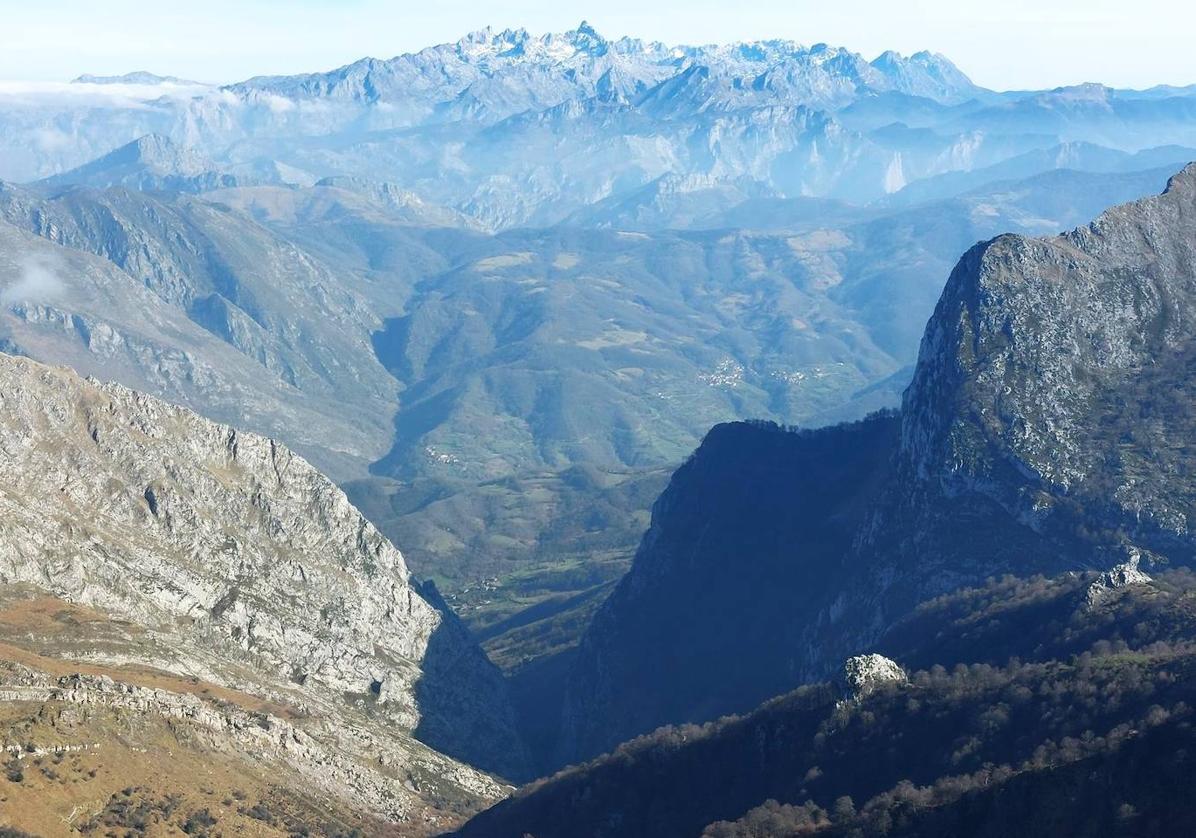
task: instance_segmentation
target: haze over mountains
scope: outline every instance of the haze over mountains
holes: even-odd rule
[[[845,658],[879,644],[905,666],[1004,661],[978,646],[948,654],[924,636],[892,635],[920,602],[1001,573],[1050,575],[1073,596],[1066,571],[1102,571],[1127,558],[1188,563],[1185,413],[1152,403],[1151,392],[1184,393],[1192,170],[1174,174],[1196,156],[1196,88],[985,91],[942,55],[885,53],[871,61],[842,48],[779,41],[695,47],[607,39],[585,24],[561,35],[488,30],[391,60],[365,59],[335,70],[213,87],[144,71],[27,91],[0,88],[0,354],[8,380],[0,440],[27,490],[8,497],[28,545],[0,569],[0,581],[23,584],[12,610],[94,608],[114,639],[129,620],[173,651],[156,663],[132,634],[107,659],[280,701],[402,743],[401,754],[353,751],[340,767],[354,782],[331,789],[337,827],[353,828],[352,788],[371,796],[366,816],[406,816],[440,830],[505,793],[498,779],[516,782],[601,753],[663,724],[710,721],[833,674]],[[578,780],[566,777],[470,826],[550,835]],[[805,804],[791,777],[691,815],[733,821],[767,800]],[[569,776],[614,778],[594,800],[638,818],[618,757]],[[886,795],[901,777],[880,771],[863,790],[832,781],[805,789],[823,810],[842,794]],[[318,824],[289,773],[272,829]],[[47,514],[62,490],[76,509],[113,504],[120,514],[98,529]],[[737,749],[768,710],[710,731],[708,747]],[[1184,638],[1186,608],[1167,598],[1151,642]],[[43,661],[13,678],[58,702],[57,671]],[[305,510],[336,508],[330,545],[306,541]],[[818,691],[795,700],[806,732],[836,700]],[[87,480],[37,483],[51,449]],[[59,626],[36,646],[40,656],[82,641]],[[177,535],[189,546],[150,574],[136,556],[167,553]],[[243,651],[271,671],[260,683],[239,675]],[[288,544],[307,558],[279,571],[270,557]],[[291,463],[307,477],[294,492],[276,466]],[[1086,643],[1119,637],[1095,616]],[[300,510],[272,518],[277,491]],[[343,757],[336,736],[299,726]],[[227,636],[252,647],[221,657]],[[38,365],[65,365],[103,385]],[[283,444],[341,485],[340,493]],[[918,782],[948,776],[938,762]]]
[[[345,174],[398,183],[429,201],[463,211],[492,228],[556,223],[588,205],[674,175],[701,175],[716,184],[744,184],[760,192],[872,201],[928,176],[980,168],[1061,142],[1087,142],[1130,151],[1167,144],[1194,146],[1192,89],[1116,91],[1095,84],[1050,91],[999,94],[976,87],[945,57],[921,52],[906,58],[890,51],[871,62],[843,48],[772,41],[708,47],[669,46],[626,38],[611,41],[584,24],[567,33],[535,36],[521,30],[480,30],[458,41],[387,60],[365,59],[334,71],[291,77],[261,77],[220,88],[199,89],[137,75],[114,85],[83,81],[57,93],[10,95],[0,125],[1,179],[21,181],[61,173],[148,133],[160,134],[228,166],[273,171],[281,182]]]

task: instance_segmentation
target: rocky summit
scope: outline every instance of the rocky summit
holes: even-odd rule
[[[1003,236],[972,249],[953,271],[924,336],[914,380],[903,398],[901,443],[896,460],[899,476],[857,549],[877,559],[872,578],[895,610],[925,591],[950,587],[957,580],[1007,570],[1106,569],[1125,560],[1127,549],[1184,564],[1192,563],[1196,542],[1186,520],[1195,496],[1185,475],[1192,464],[1187,441],[1196,428],[1183,405],[1192,386],[1192,302],[1196,297],[1196,166],[1188,166],[1170,180],[1164,194],[1108,210],[1090,225],[1051,239]]]
[[[216,165],[191,149],[179,146],[167,137],[156,134],[148,134],[76,169],[45,179],[41,184],[50,189],[82,185],[98,188],[120,187],[152,191],[173,191],[189,193],[246,185],[249,181],[218,170]]]

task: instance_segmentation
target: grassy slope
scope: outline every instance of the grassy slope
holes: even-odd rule
[[[190,719],[101,704],[85,704],[53,700],[5,700],[0,706],[0,825],[42,836],[91,835],[284,835],[423,835],[454,823],[448,812],[415,811],[406,824],[386,823],[345,800],[319,792],[293,768],[240,747]],[[154,639],[133,624],[107,618],[103,613],[46,596],[27,586],[0,586],[0,691],[20,682],[24,672],[43,673],[54,678],[78,674],[111,678],[115,683],[198,697],[213,707],[231,707],[290,720],[302,720],[306,711],[280,694],[275,701],[150,666],[112,662],[126,656],[154,655]]]

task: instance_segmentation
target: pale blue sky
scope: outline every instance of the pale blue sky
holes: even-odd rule
[[[557,0],[553,2],[456,0],[384,2],[377,0],[204,0],[200,2],[93,0],[0,0],[0,79],[65,80],[84,72],[112,74],[141,69],[223,83],[254,75],[330,69],[366,55],[384,58],[450,39],[487,24],[543,31],[569,29],[585,18],[607,36],[632,35],[676,44],[781,37],[808,43],[823,41],[856,49],[870,58],[889,47],[906,53],[925,48],[947,54],[979,83],[1000,89],[1050,86],[1096,80],[1122,87],[1196,83],[1196,53],[1191,46],[1196,24],[1196,3],[1173,0],[989,0],[745,0]]]

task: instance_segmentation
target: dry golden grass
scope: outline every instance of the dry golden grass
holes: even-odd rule
[[[38,748],[60,745],[82,746],[87,750],[58,754],[9,756],[0,779],[0,824],[42,836],[94,835],[99,836],[208,834],[259,836],[288,835],[307,829],[313,834],[349,834],[354,828],[371,835],[392,832],[391,828],[360,815],[335,802],[303,794],[298,779],[281,766],[254,762],[212,750],[193,737],[185,724],[144,717],[129,711],[16,701],[0,707],[0,729]]]
[[[209,736],[186,720],[162,718],[108,705],[80,705],[49,701],[0,702],[0,745],[25,749],[83,748],[63,753],[0,753],[0,825],[46,838],[83,835],[111,838],[195,835],[199,836],[378,835],[424,835],[424,828],[382,823],[339,801],[317,793],[292,768],[251,755],[212,748]],[[146,667],[102,665],[68,658],[70,651],[106,643],[119,647],[122,639],[135,643],[142,631],[128,622],[114,621],[93,609],[70,604],[24,587],[0,586],[0,665],[16,664],[56,677],[78,674],[112,677],[116,681],[234,704],[248,710],[293,717],[298,714],[291,708],[215,684]]]
[[[43,654],[33,649],[43,650],[58,641],[65,646],[91,634],[109,632],[116,628],[123,634],[135,636],[142,633],[136,626],[122,621],[114,621],[95,609],[69,603],[47,594],[7,599],[0,607],[0,660],[10,660],[57,677],[75,674],[106,676],[132,685],[192,695],[231,703],[249,711],[269,713],[278,717],[293,719],[301,715],[294,708],[222,686],[141,666],[104,666]]]

